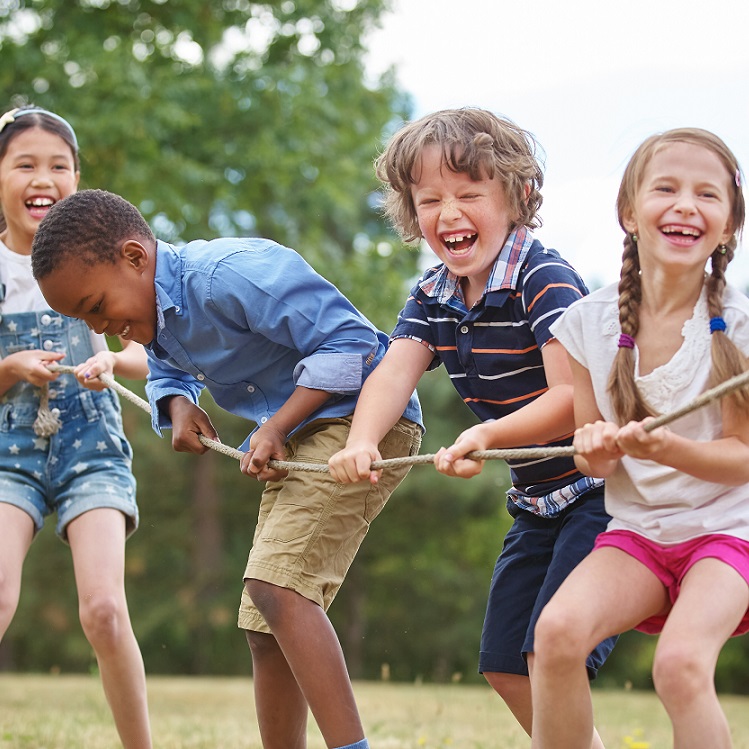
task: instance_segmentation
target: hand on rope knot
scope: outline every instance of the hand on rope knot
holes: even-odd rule
[[[686,405],[667,414],[662,415],[647,423],[644,427],[646,431],[652,431],[727,395],[740,388],[749,386],[749,371],[729,379],[699,396]],[[576,452],[572,446],[566,447],[547,447],[496,449],[470,452],[465,457],[476,460],[502,460],[573,456]],[[386,469],[393,466],[429,464],[434,462],[435,454],[425,454],[377,461],[372,463],[371,470]],[[117,382],[112,376],[102,373],[98,378],[107,386],[114,390],[124,398],[150,414],[150,404]],[[267,465],[273,469],[325,473],[329,472],[327,464],[314,464],[291,461],[270,460]],[[199,441],[209,448],[233,458],[240,460],[245,453],[199,434]],[[52,363],[48,369],[62,373],[73,373],[74,367]]]

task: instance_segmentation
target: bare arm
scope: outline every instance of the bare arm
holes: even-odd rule
[[[127,379],[145,379],[148,373],[147,355],[143,346],[139,343],[131,341],[123,341],[123,347],[121,351],[115,352],[108,349],[97,353],[84,362],[75,367],[74,374],[82,385],[93,390],[103,390],[106,386],[99,378],[100,374],[118,375]]]
[[[60,361],[65,355],[61,353],[49,352],[41,350],[26,350],[11,354],[0,360],[0,396],[4,394],[17,383],[21,381],[26,381],[38,387],[55,380],[60,375],[50,371],[46,365]]]
[[[739,416],[729,402],[723,401],[723,437],[712,441],[697,441],[680,436],[663,427],[647,432],[643,428],[651,419],[627,424],[617,433],[617,444],[621,450],[632,457],[656,461],[704,481],[732,486],[737,486],[749,482],[749,419]]]
[[[285,460],[285,444],[290,433],[303,421],[322,406],[330,397],[329,392],[297,386],[292,394],[272,417],[254,432],[250,440],[250,450],[241,458],[240,467],[242,472],[259,480],[276,480],[285,475],[285,471],[278,471],[267,467],[270,459]]]
[[[368,479],[373,483],[377,483],[381,471],[370,472],[371,463],[381,458],[378,448],[379,443],[401,416],[419,380],[433,359],[433,354],[427,347],[415,340],[403,338],[393,341],[383,359],[366,381],[359,397],[346,447],[330,458],[328,467],[336,481],[349,483]]]
[[[575,426],[573,404],[573,378],[566,351],[558,341],[552,339],[541,349],[548,386],[548,390],[529,404],[498,420],[477,425],[463,432],[452,446],[440,449],[435,458],[435,465],[439,471],[450,475],[468,478],[480,472],[484,462],[465,459],[466,454],[472,451],[546,443],[572,433]]]

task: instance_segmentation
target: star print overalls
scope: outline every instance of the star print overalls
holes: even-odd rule
[[[135,496],[135,480],[131,471],[132,450],[123,432],[120,405],[115,393],[108,389],[98,392],[83,388],[72,374],[61,374],[49,386],[49,407],[62,423],[61,429],[50,437],[38,437],[33,428],[40,402],[40,390],[26,381],[18,382],[0,398],[0,501],[18,506],[31,516],[38,532],[43,525],[45,516],[57,512],[56,532],[65,540],[67,524],[85,512],[97,508],[119,509],[127,517],[128,533],[134,531],[138,523],[138,511]],[[44,350],[66,353],[61,364],[76,365],[93,355],[91,334],[83,322],[48,311],[0,315],[0,356],[4,357],[22,350]]]

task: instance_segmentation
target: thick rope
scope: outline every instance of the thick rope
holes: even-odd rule
[[[669,413],[659,416],[645,426],[645,431],[651,431],[674,421],[743,387],[749,386],[749,371],[731,378],[715,387],[708,390],[684,406]],[[533,459],[553,457],[566,457],[575,455],[574,446],[558,447],[513,448],[470,452],[465,457],[475,460],[492,460]],[[123,386],[108,374],[102,373],[99,377],[103,384],[117,392],[124,398],[151,415],[150,404]],[[371,465],[371,470],[378,470],[398,466],[434,463],[434,454],[419,455],[375,461]],[[268,460],[268,467],[275,470],[291,470],[305,472],[328,473],[329,469],[326,463],[317,464],[275,460]],[[207,447],[230,457],[240,460],[245,453],[199,434],[198,440]],[[70,366],[49,364],[50,372],[71,373],[75,370]]]

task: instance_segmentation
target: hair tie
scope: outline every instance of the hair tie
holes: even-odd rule
[[[622,333],[619,338],[618,345],[619,348],[623,348],[634,349],[635,345],[635,341],[633,337],[627,334]]]
[[[724,332],[727,328],[724,318],[717,316],[710,319],[710,328],[711,334],[717,331]]]

